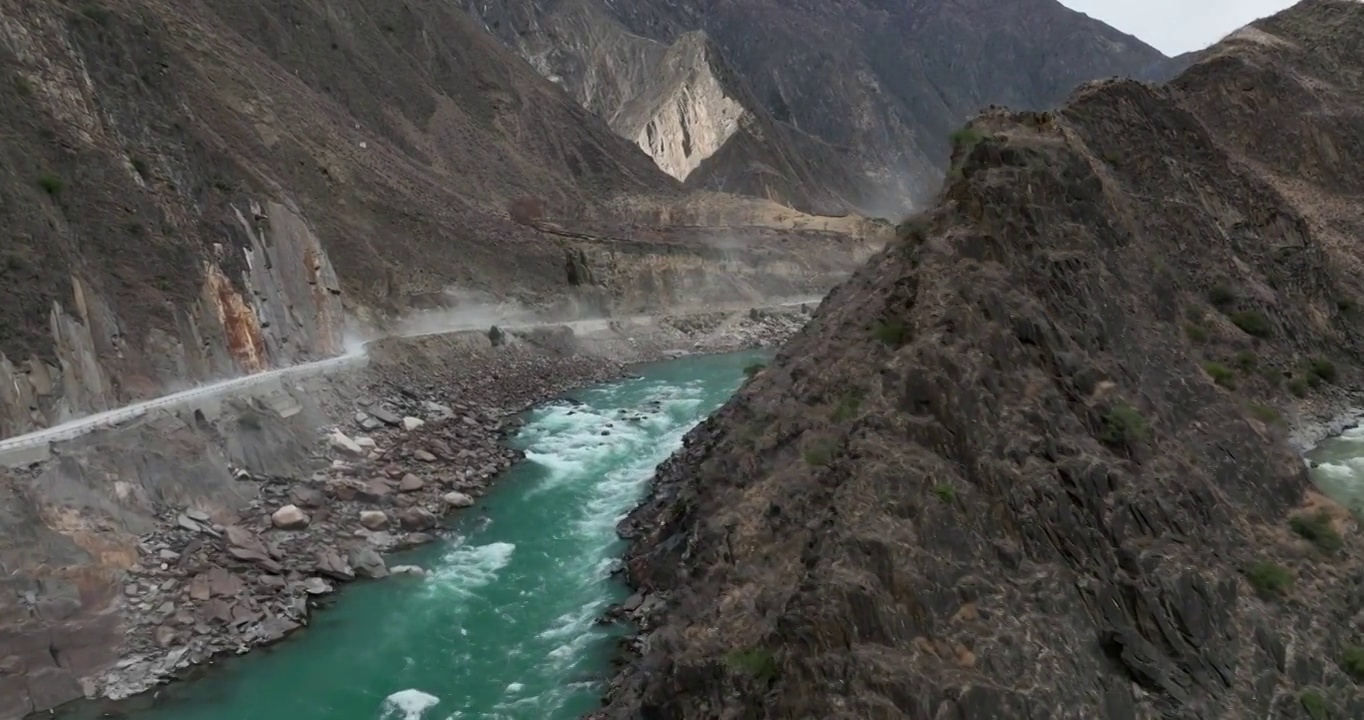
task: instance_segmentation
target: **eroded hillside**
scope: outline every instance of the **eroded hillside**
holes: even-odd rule
[[[1055,106],[1079,83],[1112,75],[1164,80],[1180,66],[1140,41],[1049,0],[892,1],[796,2],[767,0],[604,3],[600,0],[468,0],[464,5],[493,31],[626,137],[634,138],[632,125],[620,126],[621,108],[644,100],[667,142],[648,149],[663,167],[675,163],[686,134],[725,126],[726,108],[747,118],[744,130],[721,153],[698,147],[689,155],[709,157],[700,174],[687,176],[688,184],[768,197],[809,209],[837,202],[873,215],[900,218],[909,207],[924,204],[940,186],[948,155],[947,135],[965,119],[990,103],[1037,109]],[[693,55],[688,70],[725,87],[722,93],[689,92],[669,97],[653,92],[670,73],[663,55],[673,54],[700,30],[717,49],[705,57]]]
[[[1303,439],[1348,405],[1363,344],[1356,167],[1364,156],[1364,5],[1336,0],[1310,0],[1231,36],[1166,88],[1119,80],[1085,86],[1056,113],[991,111],[957,134],[952,173],[935,209],[902,225],[901,239],[830,295],[803,333],[661,468],[651,499],[621,525],[634,544],[626,565],[638,594],[625,607],[646,633],[610,693],[604,717],[1035,718],[1344,718],[1364,715],[1358,519],[1316,493],[1288,434]]]
[[[821,221],[763,203],[684,193],[649,157],[543,78],[452,4],[425,0],[375,4],[311,0],[219,3],[142,0],[64,2],[0,1],[0,220],[8,233],[0,249],[0,438],[187,384],[333,354],[340,349],[348,315],[366,320],[446,302],[446,289],[483,291],[538,307],[550,304],[605,312],[823,290],[867,253],[863,240],[878,229],[852,222],[853,233],[813,229]]]

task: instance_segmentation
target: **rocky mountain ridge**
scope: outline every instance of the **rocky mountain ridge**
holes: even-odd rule
[[[1082,87],[1057,112],[991,111],[955,134],[950,180],[933,208],[901,225],[901,238],[830,295],[807,327],[723,409],[687,436],[682,450],[661,467],[649,499],[620,526],[632,543],[625,565],[636,594],[619,611],[642,627],[598,717],[1045,718],[1340,718],[1364,715],[1364,546],[1356,516],[1316,492],[1291,439],[1311,438],[1356,402],[1364,328],[1357,309],[1362,292],[1354,167],[1364,155],[1364,5],[1338,0],[1308,0],[1226,38],[1166,87],[1114,80]]]
[[[706,156],[700,176],[684,175],[690,185],[759,195],[807,209],[843,206],[866,214],[898,218],[933,195],[947,166],[947,135],[968,116],[992,103],[1038,109],[1053,106],[1080,82],[1112,75],[1165,80],[1181,66],[1140,41],[1050,0],[975,0],[953,3],[870,0],[824,3],[761,0],[610,3],[599,0],[471,0],[464,5],[496,34],[621,134],[640,142],[663,168],[678,168],[680,156]],[[689,59],[688,71],[705,79],[702,92],[658,93],[676,71],[661,59],[666,55]],[[622,122],[622,107],[638,115],[658,122],[654,141],[636,137],[639,122]],[[702,32],[716,48],[705,56],[680,52]],[[707,136],[691,153],[678,152],[690,134]],[[745,132],[736,132],[732,117],[748,117]],[[715,143],[735,131],[734,147]],[[684,164],[694,174],[699,159]]]

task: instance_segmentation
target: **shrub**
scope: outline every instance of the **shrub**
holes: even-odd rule
[[[33,88],[30,82],[24,77],[16,75],[13,79],[13,86],[17,94],[22,97],[26,97],[33,94]]]
[[[1302,377],[1293,377],[1288,383],[1288,388],[1291,393],[1300,398],[1307,395],[1310,386],[1308,380]]]
[[[1242,350],[1237,353],[1235,357],[1234,364],[1239,371],[1246,373],[1251,373],[1258,367],[1259,361],[1258,355],[1252,351],[1248,350]]]
[[[1234,313],[1230,316],[1231,321],[1244,332],[1254,337],[1263,339],[1272,336],[1272,326],[1267,316],[1258,311],[1247,310]]]
[[[1215,383],[1228,389],[1234,389],[1235,385],[1235,375],[1230,369],[1220,363],[1212,361],[1206,361],[1203,365],[1204,370]]]
[[[38,184],[40,188],[50,196],[56,197],[61,193],[64,188],[64,183],[60,178],[52,174],[44,174],[38,180]]]
[[[897,320],[883,321],[879,320],[872,325],[872,333],[875,338],[888,346],[897,347],[903,345],[907,336],[907,331],[903,323]]]
[[[762,372],[767,366],[763,363],[759,362],[748,365],[743,370],[743,372],[746,377],[751,378]]]
[[[1340,535],[1334,529],[1330,516],[1324,511],[1320,511],[1311,515],[1296,515],[1289,519],[1290,528],[1301,537],[1311,542],[1323,552],[1333,553],[1343,548],[1343,541]]]
[[[963,127],[951,133],[950,140],[954,150],[958,150],[967,151],[984,139],[984,135],[970,126]]]
[[[1120,403],[1110,408],[1104,417],[1099,437],[1100,441],[1107,445],[1115,447],[1130,447],[1140,442],[1146,438],[1148,430],[1144,420],[1136,409],[1124,403]]]
[[[1353,315],[1358,308],[1358,303],[1353,297],[1345,297],[1337,300],[1336,305],[1337,309],[1344,315]]]
[[[1364,681],[1364,647],[1356,645],[1348,645],[1343,649],[1340,665],[1343,670],[1358,681]]]
[[[1275,409],[1266,405],[1255,403],[1251,403],[1248,408],[1252,416],[1265,423],[1279,423],[1282,419],[1280,413]]]
[[[732,651],[726,655],[726,663],[730,668],[734,672],[746,675],[762,683],[766,683],[776,678],[778,674],[778,668],[775,656],[772,651],[764,648],[752,648],[745,650],[738,650]]]
[[[1247,567],[1244,572],[1248,581],[1260,596],[1267,599],[1283,596],[1291,587],[1294,580],[1288,570],[1277,564],[1266,560],[1259,560]]]
[[[1202,343],[1207,341],[1208,337],[1208,333],[1206,329],[1191,322],[1186,324],[1184,328],[1187,338],[1194,343]]]
[[[1337,378],[1337,370],[1333,363],[1329,360],[1319,358],[1311,361],[1308,366],[1308,371],[1313,378],[1328,383],[1334,383]]]
[[[1236,297],[1234,291],[1224,284],[1219,283],[1210,288],[1208,295],[1208,299],[1214,306],[1221,307],[1225,306],[1235,301]]]
[[[954,501],[956,496],[954,487],[946,484],[938,484],[933,487],[933,493],[937,496],[939,500],[945,503],[950,503]]]
[[[826,466],[832,462],[834,450],[834,445],[833,441],[827,438],[823,438],[810,442],[804,450],[803,456],[807,464],[814,466]]]
[[[143,159],[139,157],[134,157],[131,161],[132,166],[139,176],[145,179],[149,179],[150,175],[150,169],[147,162]]]
[[[1323,697],[1317,692],[1313,690],[1304,691],[1300,696],[1299,700],[1310,720],[1327,720],[1329,716],[1327,706]]]
[[[80,7],[81,14],[87,18],[99,24],[103,25],[107,23],[110,17],[110,11],[106,8],[95,2],[87,2]]]
[[[861,399],[857,393],[850,392],[843,397],[835,407],[832,416],[833,422],[843,422],[852,419],[857,416],[861,403]]]

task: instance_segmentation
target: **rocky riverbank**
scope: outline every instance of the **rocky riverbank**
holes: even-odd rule
[[[435,541],[444,534],[444,519],[473,504],[521,454],[505,444],[522,410],[579,386],[610,380],[628,372],[627,362],[647,362],[686,353],[725,352],[780,343],[803,324],[808,308],[661,320],[656,331],[635,338],[616,331],[591,340],[549,329],[520,333],[493,333],[492,343],[477,337],[481,349],[441,359],[449,346],[423,357],[419,350],[376,362],[359,398],[329,408],[340,421],[319,436],[313,455],[319,469],[305,477],[259,475],[238,469],[235,479],[253,498],[237,511],[186,506],[163,506],[158,529],[141,537],[138,561],[126,571],[120,603],[126,627],[120,662],[85,686],[85,694],[118,700],[143,692],[219,655],[239,654],[280,640],[307,624],[324,599],[351,581],[423,574],[421,567],[388,567],[383,554]]]

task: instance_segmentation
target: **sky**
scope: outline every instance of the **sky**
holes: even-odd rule
[[[1206,47],[1251,21],[1277,12],[1294,4],[1294,0],[1059,0],[1062,4],[1091,16],[1138,38],[1171,56]]]

